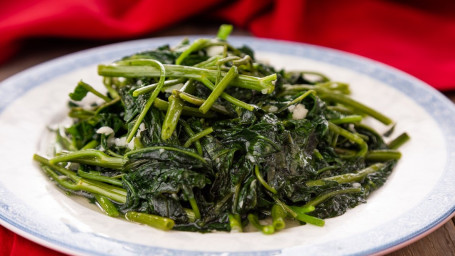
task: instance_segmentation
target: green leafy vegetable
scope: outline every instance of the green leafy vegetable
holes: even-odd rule
[[[405,133],[386,143],[386,137],[392,133],[395,123],[391,118],[351,98],[348,84],[331,80],[327,75],[312,71],[287,72],[257,61],[253,51],[248,46],[236,47],[227,42],[233,26],[223,24],[216,38],[202,38],[192,42],[186,40],[174,47],[166,45],[154,50],[133,54],[111,64],[99,65],[98,72],[103,78],[106,95],[81,81],[70,95],[70,116],[74,122],[67,128],[56,131],[55,155],[49,158],[37,155],[33,156],[46,174],[68,193],[87,197],[111,217],[123,216],[129,220],[164,230],[181,230],[207,232],[215,230],[243,232],[248,224],[266,234],[272,234],[284,228],[288,219],[318,226],[325,226],[324,219],[338,216],[366,200],[370,194],[384,184],[402,155],[398,150],[410,137]],[[372,117],[390,127],[384,136],[362,122]],[[74,101],[82,101],[89,92],[104,100],[86,107]]]

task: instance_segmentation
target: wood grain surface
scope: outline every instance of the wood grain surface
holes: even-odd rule
[[[113,40],[99,41],[92,41],[75,39],[37,38],[26,40],[20,43],[20,51],[11,59],[0,65],[0,81],[28,68],[54,58],[85,49],[117,42]],[[444,256],[455,255],[455,218],[453,218],[445,223],[445,224],[430,234],[411,244],[388,254],[392,256],[414,256],[418,255],[433,256]],[[190,21],[177,25],[168,29],[144,36],[143,38],[168,36],[179,35],[204,34],[215,34],[219,24],[206,24],[206,22]],[[455,91],[444,94],[455,103]],[[238,35],[249,35],[246,31],[240,30],[235,30],[233,34]]]

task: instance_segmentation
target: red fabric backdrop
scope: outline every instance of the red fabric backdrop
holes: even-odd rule
[[[368,57],[393,66],[419,78],[440,90],[448,90],[455,89],[455,1],[449,0],[348,0],[344,1],[328,0],[264,0],[260,1],[250,0],[225,1],[221,0],[200,0],[196,1],[176,0],[159,1],[155,0],[19,0],[15,1],[1,1],[0,6],[0,59],[4,66],[20,48],[21,40],[32,37],[52,36],[57,37],[96,39],[128,39],[147,34],[192,17],[204,16],[208,19],[220,19],[252,32],[255,36],[305,42],[335,48]],[[0,255],[48,255],[50,251],[16,235],[0,227]]]

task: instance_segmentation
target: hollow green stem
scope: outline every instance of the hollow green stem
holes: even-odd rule
[[[349,115],[344,117],[335,119],[331,119],[330,122],[337,125],[341,124],[350,123],[357,123],[362,121],[363,117],[359,115]]]
[[[135,135],[139,127],[148,111],[153,104],[159,93],[163,87],[166,76],[166,72],[165,68],[162,63],[155,60],[149,59],[141,59],[137,60],[131,60],[123,61],[123,63],[129,66],[143,66],[154,67],[159,69],[160,77],[158,84],[155,90],[151,94],[144,107],[136,120],[134,125],[127,137],[127,142],[130,142]]]
[[[295,213],[300,214],[304,214],[309,213],[315,210],[315,207],[310,205],[308,206],[289,206]]]
[[[399,151],[390,149],[383,149],[379,150],[369,150],[365,156],[365,160],[379,162],[383,162],[391,160],[398,160],[401,158],[401,154]],[[354,157],[356,156],[356,152],[352,150],[337,148],[335,148],[335,151],[340,154],[340,157],[345,159]]]
[[[151,146],[153,147],[148,147],[136,150],[134,150],[130,151],[125,154],[125,157],[128,157],[134,154],[146,153],[150,151],[159,150],[164,149],[162,150],[167,150],[179,152],[185,154],[194,158],[197,159],[205,164],[207,164],[207,162],[204,158],[193,151],[181,149],[182,148],[178,148],[167,146]]]
[[[202,99],[188,93],[177,91],[176,90],[172,92],[174,93],[181,99],[185,101],[194,105],[200,106],[201,105],[207,100],[203,99]],[[230,114],[223,105],[214,104],[211,106],[211,110],[212,110],[219,113],[224,115],[228,115]]]
[[[107,89],[109,94],[113,99],[120,98],[119,94],[118,93],[112,86],[113,83],[112,78],[108,77],[109,78],[103,78],[103,84],[104,84],[106,89]]]
[[[229,102],[235,105],[246,109],[250,111],[252,111],[256,108],[254,106],[244,102],[224,92],[222,92],[220,96]],[[201,82],[207,87],[213,91],[215,88],[215,86],[209,79],[205,78],[201,78]]]
[[[126,202],[126,190],[106,184],[101,183],[84,179],[79,177],[73,172],[65,168],[51,164],[50,164],[48,160],[40,156],[35,154],[33,159],[42,164],[42,169],[55,181],[63,187],[71,190],[80,191],[84,191],[105,196],[113,200],[122,204]],[[60,173],[65,175],[65,177],[62,177],[57,174],[56,171]],[[72,180],[73,181],[69,181],[68,178]]]
[[[255,174],[260,183],[269,191],[273,193],[273,194],[277,194],[277,193],[276,189],[272,187],[265,181],[260,172],[258,165],[255,165]]]
[[[310,90],[325,90],[334,93],[339,93],[349,95],[350,93],[349,85],[345,83],[341,82],[331,81],[328,81],[324,82],[318,83],[314,85],[307,84],[303,84],[291,85],[287,84],[283,85],[283,91],[277,96],[280,97],[287,95],[294,95],[299,92],[301,91]]]
[[[90,180],[94,180],[122,187],[122,181],[114,178],[105,176],[100,174],[95,174],[91,172],[85,172],[79,169],[77,173],[80,177],[85,178]]]
[[[363,178],[369,174],[376,172],[382,169],[385,165],[382,163],[376,163],[374,164],[369,166],[355,173],[349,173],[325,178],[317,180],[308,181],[307,180],[306,185],[310,187],[315,186],[320,186],[324,185],[329,181],[334,181],[340,184],[355,182],[362,180]]]
[[[219,29],[217,35],[217,37],[218,39],[226,41],[228,37],[232,31],[233,30],[233,26],[228,24],[222,24]]]
[[[111,217],[118,217],[119,215],[119,213],[117,209],[113,203],[106,197],[101,195],[95,194],[95,197],[97,204],[105,214]]]
[[[124,61],[120,61],[110,65],[98,65],[98,74],[107,77],[124,77],[128,78],[143,77],[160,77],[160,69],[151,66],[143,65],[128,65],[128,62]],[[166,77],[173,78],[177,78],[194,79],[202,82],[203,77],[213,82],[215,81],[219,71],[189,66],[174,65],[168,64],[163,64],[165,71]],[[258,77],[246,75],[238,75],[232,82],[232,86],[234,86],[269,93],[273,92],[274,87],[273,81],[277,80],[277,75],[275,74],[263,77]],[[223,76],[227,73],[223,71],[221,74]],[[138,60],[129,60],[130,62],[135,61],[140,61]]]
[[[274,204],[272,208],[271,213],[273,224],[276,230],[280,230],[285,228],[285,219],[287,215],[287,213],[280,205],[276,204]]]
[[[101,151],[92,149],[83,150],[71,152],[57,156],[49,160],[50,164],[55,164],[61,162],[73,162],[86,164],[99,166],[118,170],[122,170],[125,163],[126,163],[126,159],[116,157],[112,157],[107,155]]]
[[[207,46],[210,42],[210,41],[211,40],[202,38],[194,41],[187,49],[182,52],[180,56],[176,59],[176,65],[180,65],[186,57],[192,53],[193,52],[201,49]]]
[[[196,201],[194,197],[190,197],[189,200],[191,207],[194,213],[194,216],[196,220],[201,218],[200,212]]]
[[[179,120],[185,131],[187,133],[190,138],[195,136],[195,134],[189,125],[183,120]],[[199,141],[197,139],[194,143],[196,150],[201,157],[203,154],[203,150],[201,145]]]
[[[314,206],[312,207],[314,207],[330,198],[341,194],[360,193],[362,192],[362,190],[359,186],[359,188],[345,188],[333,191],[328,192],[320,195],[315,198],[307,203],[306,203],[304,207]]]
[[[80,149],[83,150],[96,148],[99,144],[99,142],[95,140],[93,140],[89,142]]]
[[[235,214],[229,213],[228,215],[230,227],[231,233],[232,231],[237,232],[243,232],[243,229],[240,216],[239,214]]]
[[[356,110],[357,111],[370,116],[374,118],[382,123],[386,125],[389,125],[393,123],[393,120],[379,112],[353,99],[343,94],[337,93],[332,93],[321,90],[322,91],[318,91],[318,95],[323,99],[325,100],[334,101],[350,107]]]
[[[263,233],[269,235],[275,233],[275,229],[273,225],[261,225],[256,214],[248,214],[247,218],[252,225]]]
[[[304,99],[311,94],[314,95],[316,95],[316,91],[312,90],[309,90],[307,91],[290,102],[288,103],[286,107],[290,107],[289,106],[294,104],[299,103]]]
[[[159,82],[157,83],[151,84],[140,88],[133,91],[133,97],[136,97],[142,94],[144,94],[152,91],[156,89],[159,84]],[[186,80],[182,78],[178,78],[180,79],[175,79],[167,80],[165,81],[162,88],[164,88],[179,84],[184,82]]]
[[[209,134],[213,132],[213,128],[211,127],[208,128],[198,133],[191,137],[185,142],[184,147],[188,148],[191,144]]]
[[[231,82],[238,74],[238,72],[237,67],[233,66],[221,80],[214,88],[212,92],[205,101],[200,107],[199,109],[202,113],[206,113],[212,106]]]
[[[287,213],[290,216],[294,218],[298,217],[297,216],[297,213],[293,210],[287,205],[280,200],[279,199],[275,194],[269,193],[276,203],[277,204],[283,208]]]
[[[388,147],[391,149],[397,149],[405,143],[410,140],[410,136],[406,133],[402,133],[402,134],[398,136],[398,137],[393,140],[389,142]]]
[[[303,222],[321,227],[325,225],[325,221],[322,219],[312,216],[305,214],[303,211],[299,210],[299,207],[289,206],[297,213],[297,217],[294,219],[296,219]],[[313,208],[314,210],[314,207]]]
[[[390,160],[398,160],[401,158],[401,154],[399,151],[393,150],[371,150],[365,155],[366,160],[373,161],[377,161],[384,162]]]
[[[166,113],[165,118],[163,122],[161,134],[161,139],[165,140],[169,139],[172,135],[176,127],[181,114],[183,110],[184,105],[182,100],[174,95],[172,95],[168,98],[169,102],[169,106]]]
[[[155,215],[149,214],[130,211],[125,214],[125,218],[130,221],[145,224],[152,227],[163,230],[165,231],[170,230],[174,227],[175,223],[172,219]]]
[[[336,169],[340,167],[336,165],[332,166],[329,166],[319,169],[317,172],[318,175],[326,171]]]
[[[360,149],[356,155],[357,156],[362,157],[366,154],[368,150],[368,146],[366,142],[358,135],[350,132],[330,122],[329,123],[329,129],[335,133],[340,135],[359,145]]]
[[[211,112],[207,112],[206,114],[201,113],[198,108],[194,108],[186,106],[184,106],[181,114],[185,116],[190,116],[206,118],[212,118],[216,116],[215,113]],[[154,103],[153,106],[160,110],[165,111],[169,108],[169,102],[157,98]]]

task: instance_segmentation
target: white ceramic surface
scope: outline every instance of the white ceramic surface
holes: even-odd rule
[[[300,44],[233,36],[230,41],[235,45],[247,44],[257,51],[257,57],[279,67],[297,70],[311,70],[323,72],[334,80],[351,83],[354,98],[385,113],[398,123],[394,135],[407,131],[412,140],[401,148],[403,157],[385,185],[373,194],[366,203],[350,210],[342,216],[326,220],[326,224],[323,228],[307,225],[287,229],[268,237],[257,232],[232,234],[223,232],[204,234],[176,231],[164,232],[118,219],[109,218],[90,206],[83,200],[77,200],[62,193],[40,170],[32,160],[32,155],[38,151],[45,151],[46,126],[62,119],[66,112],[67,95],[80,79],[101,87],[101,78],[96,75],[96,64],[106,63],[132,53],[166,44],[176,44],[181,38],[171,37],[128,42],[93,49],[66,56],[40,65],[14,76],[0,84],[0,154],[2,162],[0,170],[0,223],[18,233],[41,244],[67,253],[89,255],[210,255],[360,255],[376,253],[398,246],[423,234],[449,217],[455,211],[455,170],[454,166],[455,146],[455,109],[452,103],[427,85],[417,79],[384,65],[356,56],[324,48]],[[370,124],[382,131],[386,128],[373,120]]]

